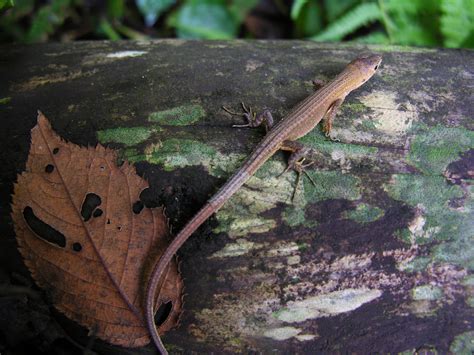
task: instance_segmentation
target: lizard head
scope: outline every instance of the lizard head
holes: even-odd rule
[[[378,68],[382,60],[382,56],[377,54],[371,54],[367,55],[363,55],[357,58],[350,63],[349,63],[348,67],[350,67],[353,72],[357,72],[359,78],[362,78],[362,82],[359,84],[361,85],[368,80],[374,75]]]

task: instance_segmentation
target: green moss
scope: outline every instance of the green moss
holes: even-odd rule
[[[310,246],[311,245],[305,242],[297,242],[298,251],[303,252],[305,252]]]
[[[316,150],[317,151],[328,155],[332,153],[337,150],[342,152],[349,158],[358,158],[365,157],[369,155],[375,155],[379,150],[375,147],[369,147],[361,145],[341,143],[339,142],[333,142],[324,136],[321,132],[317,132],[317,128],[305,136],[299,139],[299,141],[307,146]]]
[[[141,127],[120,127],[103,130],[97,132],[97,137],[99,142],[104,144],[107,143],[120,143],[126,146],[132,146],[143,142],[147,140],[153,133],[159,130],[155,127]]]
[[[140,161],[144,159],[144,155],[139,153],[138,149],[134,148],[127,148],[121,151],[121,157],[129,161],[130,162],[135,162]]]
[[[404,242],[409,244],[412,242],[413,236],[409,229],[402,229],[394,232],[394,235],[399,239]]]
[[[283,221],[288,225],[292,227],[294,227],[298,225],[306,225],[308,226],[307,222],[308,222],[305,217],[305,212],[304,208],[300,208],[293,206],[289,206],[283,211],[282,216]],[[310,223],[312,227],[316,225],[315,221],[314,223]]]
[[[447,262],[459,265],[471,270],[474,270],[474,248],[472,247],[474,244],[474,235],[466,235],[464,236],[457,236],[457,238],[444,243],[438,246],[434,247],[433,252],[433,256],[435,260],[442,262]],[[470,233],[472,233],[474,226],[471,225],[471,229]]]
[[[363,130],[367,132],[375,131],[377,128],[377,127],[376,123],[372,120],[368,119],[364,119],[361,123],[359,127]]]
[[[431,285],[424,285],[413,288],[411,291],[411,295],[412,299],[417,300],[427,300],[432,301],[440,299],[443,295],[443,291],[441,288]]]
[[[470,355],[474,353],[474,331],[471,331],[460,334],[454,338],[454,340],[451,344],[449,349],[452,354],[463,355]]]
[[[186,105],[175,107],[171,109],[166,110],[152,113],[147,117],[149,121],[161,124],[167,125],[180,126],[189,125],[196,122],[200,119],[205,116],[205,112],[202,106],[196,104],[194,105]]]
[[[464,196],[463,190],[458,185],[449,185],[442,176],[420,176],[408,175],[394,175],[390,184],[385,184],[385,189],[390,196],[420,210],[425,221],[421,232],[415,235],[407,229],[403,230],[402,234],[419,244],[441,240],[444,242],[433,246],[431,256],[435,261],[449,262],[470,269],[474,269],[474,250],[472,246],[474,236],[472,232],[474,228],[472,217],[473,202],[472,194],[466,193],[463,207],[451,208],[449,203],[454,199],[458,199]]]
[[[450,209],[449,202],[453,199],[463,197],[463,190],[458,185],[448,185],[444,178],[440,176],[433,176],[411,175],[405,174],[403,175],[394,175],[390,184],[385,185],[386,190],[392,198],[403,201],[411,206],[420,208],[424,210],[427,221],[425,228],[433,228],[438,227],[435,233],[438,237],[447,236],[454,231],[454,225],[450,222],[457,222],[460,213]]]
[[[464,286],[466,295],[467,295],[471,296],[466,299],[466,304],[470,305],[468,306],[474,308],[474,275],[468,275],[462,280],[461,284]]]
[[[349,211],[345,213],[346,217],[355,221],[358,223],[363,224],[372,222],[378,219],[384,215],[384,211],[376,206],[372,206],[368,204],[362,203],[356,207],[356,209]]]
[[[368,108],[365,104],[358,102],[356,103],[345,103],[343,107],[344,112],[346,110],[347,110],[354,113],[359,113],[364,112],[368,110]]]
[[[416,354],[417,350],[418,349],[414,348],[412,349],[406,350],[398,353],[398,355],[411,355]]]
[[[469,275],[467,276],[463,279],[462,284],[464,286],[474,286],[474,275]]]
[[[7,104],[11,101],[11,97],[3,97],[5,98],[0,98],[0,104]]]
[[[317,185],[313,185],[308,179],[304,179],[304,195],[307,201],[315,202],[330,199],[340,199],[355,200],[359,199],[361,195],[360,188],[360,180],[356,177],[344,174],[339,171],[308,171],[308,173]]]
[[[418,131],[411,144],[408,157],[408,161],[425,173],[430,174],[438,174],[443,173],[446,168],[450,163],[459,159],[459,154],[470,149],[474,149],[474,132],[465,129],[457,128],[449,128],[441,126],[437,126],[433,128],[419,127],[414,129]]]
[[[401,271],[413,273],[414,272],[418,272],[426,269],[426,268],[432,260],[428,257],[419,257],[414,259],[409,262],[403,264],[399,264],[398,267]]]
[[[217,153],[215,149],[198,141],[186,139],[173,139],[163,141],[161,145],[156,145],[150,148],[146,155],[146,160],[152,163],[162,165],[166,171],[171,171],[178,168],[195,165],[202,165],[208,167],[210,162]]]
[[[249,180],[218,212],[215,217],[219,220],[219,225],[215,232],[226,232],[232,237],[243,235],[250,233],[261,233],[266,232],[274,228],[277,225],[274,219],[266,218],[262,217],[261,214],[276,207],[280,203],[289,201],[293,187],[293,180],[290,178],[292,174],[287,174],[279,176],[284,169],[284,164],[279,159],[272,159],[265,163],[259,171],[253,176]]]

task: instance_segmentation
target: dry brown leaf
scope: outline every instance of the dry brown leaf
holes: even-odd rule
[[[125,162],[121,167],[116,166],[117,156],[113,150],[101,146],[85,148],[63,141],[52,129],[47,119],[39,112],[37,125],[31,130],[32,140],[25,172],[20,175],[14,189],[12,215],[20,251],[36,282],[51,293],[55,306],[67,316],[88,328],[94,335],[113,344],[129,347],[143,346],[150,341],[144,321],[143,303],[147,280],[152,267],[149,261],[154,261],[167,247],[167,221],[161,208],[145,208],[138,196],[149,184],[137,175],[134,167]],[[161,310],[170,311],[169,316],[159,329],[160,334],[176,325],[181,311],[183,284],[178,272],[177,264],[173,261],[160,293],[158,304],[164,304]]]

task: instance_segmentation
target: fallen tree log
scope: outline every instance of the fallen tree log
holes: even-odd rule
[[[138,173],[152,185],[142,196],[148,205],[164,205],[174,231],[179,230],[231,174],[264,134],[263,130],[235,129],[230,126],[241,122],[220,108],[224,105],[238,110],[241,100],[258,112],[269,107],[277,120],[312,91],[311,79],[329,80],[360,52],[374,51],[385,56],[379,73],[363,87],[349,95],[334,123],[333,135],[339,142],[330,141],[317,129],[300,141],[314,148],[315,165],[307,172],[316,183],[314,187],[305,176],[291,202],[296,175],[284,174],[286,155],[278,152],[235,196],[188,241],[179,254],[186,292],[184,312],[180,326],[163,337],[170,351],[224,352],[249,351],[287,353],[337,352],[472,351],[473,288],[474,284],[472,182],[474,168],[473,97],[474,52],[393,47],[379,47],[288,41],[193,42],[167,40],[150,42],[92,42],[1,47],[0,56],[1,174],[0,281],[6,295],[23,283],[21,297],[1,297],[0,326],[5,352],[37,346],[44,351],[69,346],[60,340],[66,337],[84,345],[88,340],[83,329],[72,324],[47,307],[47,291],[38,296],[28,285],[28,273],[16,248],[9,207],[15,175],[23,170],[29,147],[29,132],[35,123],[37,110],[42,110],[60,135],[81,146],[99,143],[119,149],[123,158],[135,163]],[[92,349],[101,352],[128,352],[96,341]]]

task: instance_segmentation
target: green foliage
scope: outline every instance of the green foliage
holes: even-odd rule
[[[242,0],[98,0],[92,1],[80,0],[0,0],[0,41],[38,42],[50,39],[70,40],[84,38],[104,38],[114,40],[124,38],[141,39],[149,37],[175,37],[195,39],[230,39],[238,36],[249,37],[256,33],[281,33],[268,27],[286,26],[287,21],[291,21],[293,26],[291,33],[294,38],[307,38],[317,41],[355,41],[359,43],[449,47],[474,47],[474,0],[294,0],[289,8],[282,1]],[[278,12],[280,19],[272,19],[260,14],[262,7]],[[259,4],[259,13],[254,13],[251,21],[246,21],[248,14]]]
[[[118,33],[107,19],[102,19],[99,23],[97,29],[98,33],[103,35],[108,38],[108,39],[113,41],[121,39],[121,37],[119,33]]]
[[[291,18],[292,20],[296,20],[300,15],[305,5],[308,4],[309,0],[295,0],[292,6],[291,11]]]
[[[291,10],[291,17],[294,22],[295,28],[295,33],[296,37],[306,37],[314,33],[319,32],[323,25],[322,16],[322,9],[319,3],[314,1],[302,0],[304,1],[295,1],[295,2]]]
[[[373,3],[362,3],[347,12],[336,21],[331,24],[321,32],[311,38],[317,41],[339,41],[349,34],[360,28],[381,18],[381,13],[379,7]]]
[[[25,34],[24,41],[27,42],[36,42],[45,39],[54,32],[55,28],[63,23],[72,1],[70,0],[53,0],[51,3],[40,8],[33,18],[29,31]]]
[[[106,6],[107,4],[107,12],[110,18],[120,18],[124,15],[125,5],[125,0],[108,0]]]
[[[444,45],[447,47],[462,47],[464,42],[465,42],[471,34],[472,37],[474,30],[474,0],[443,0],[441,4],[441,9],[443,14],[441,18],[441,31],[444,37]]]
[[[147,27],[152,27],[155,23],[158,18],[162,13],[170,8],[175,2],[175,0],[135,0],[136,4],[138,8],[144,17]]]
[[[203,1],[195,0],[197,1],[189,1],[183,6],[179,10],[177,14],[169,24],[176,28],[178,37],[190,39],[230,39],[235,37],[239,25],[225,5],[225,1],[215,1],[211,0]]]
[[[327,21],[330,23],[334,21],[352,7],[356,4],[361,2],[362,1],[354,0],[340,0],[336,1],[332,0],[324,0],[324,5],[326,12]]]
[[[324,5],[325,19],[328,23],[322,30],[313,32],[310,38],[317,41],[339,41],[348,39],[363,43],[425,46],[474,47],[474,0],[375,0],[367,1],[347,0],[335,1],[325,0]],[[301,17],[300,9],[302,5],[294,2],[292,10]],[[321,1],[314,0],[315,4]]]
[[[14,4],[13,0],[0,0],[0,10],[4,9],[5,7],[5,9],[11,7],[15,6],[14,5]]]
[[[258,4],[259,0],[234,0],[227,6],[229,10],[229,11],[237,22],[241,25],[245,19],[245,18],[250,11]]]

